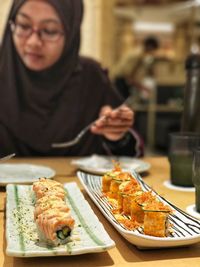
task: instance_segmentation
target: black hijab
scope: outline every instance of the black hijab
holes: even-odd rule
[[[67,103],[62,102],[66,90],[72,90],[72,82],[75,87],[80,85],[71,81],[73,76],[79,70],[80,59],[78,55],[80,40],[80,28],[83,12],[83,7],[82,0],[47,0],[56,10],[62,21],[64,26],[64,30],[67,37],[65,46],[61,57],[52,67],[40,72],[35,72],[27,69],[19,57],[14,46],[12,38],[12,34],[7,23],[0,53],[0,122],[4,124],[14,136],[32,148],[43,153],[47,152],[51,143],[55,141],[56,132],[60,130],[60,135],[63,139],[68,130],[66,120],[66,115],[71,111],[66,108]],[[13,5],[8,20],[14,19],[20,7],[24,4],[26,0],[14,0]]]

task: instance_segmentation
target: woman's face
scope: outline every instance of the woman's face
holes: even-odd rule
[[[34,71],[39,71],[44,70],[52,65],[57,62],[61,55],[63,51],[65,40],[63,25],[54,7],[50,5],[47,1],[43,0],[27,0],[21,7],[18,11],[15,21],[12,28],[13,32],[13,38],[16,49],[19,55],[26,67]]]

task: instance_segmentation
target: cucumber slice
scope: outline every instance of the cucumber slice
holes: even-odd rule
[[[60,231],[57,231],[57,237],[62,240],[63,240],[67,237],[65,237],[62,230],[58,230]]]
[[[68,227],[64,227],[62,230],[64,236],[66,237],[70,235],[71,229]]]
[[[66,226],[66,228],[65,226],[62,230],[58,230],[57,233],[57,237],[62,240],[66,239],[67,236],[68,238],[69,234],[70,236],[71,230],[70,228]]]
[[[148,212],[159,212],[166,213],[170,213],[170,211],[168,210],[155,210],[147,209],[143,208],[143,211]]]

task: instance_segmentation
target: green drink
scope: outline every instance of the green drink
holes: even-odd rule
[[[193,166],[192,171],[193,169],[193,173],[192,177],[193,183],[195,187],[195,203],[197,212],[200,212],[200,147],[196,149],[195,149],[194,153]]]
[[[194,151],[200,144],[200,134],[189,132],[181,132],[177,133],[174,133],[170,134],[169,158],[170,166],[171,179],[171,183],[178,186],[189,187],[193,187],[192,172],[193,157]]]
[[[191,187],[193,186],[192,177],[192,170],[193,154],[191,153],[184,153],[186,154],[180,153],[182,154],[177,153],[176,155],[175,151],[173,154],[169,155],[170,166],[171,182],[172,184],[180,186]]]
[[[195,204],[197,212],[200,212],[200,186],[195,186]]]

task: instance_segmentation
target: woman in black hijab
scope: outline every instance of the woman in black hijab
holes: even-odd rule
[[[15,0],[10,13],[0,53],[0,156],[14,152],[19,156],[60,156],[64,155],[75,156],[88,155],[94,153],[103,154],[108,153],[141,156],[141,142],[134,130],[130,129],[133,123],[133,113],[126,105],[116,109],[122,102],[113,89],[106,75],[99,65],[93,60],[79,56],[80,34],[80,28],[83,12],[82,0]],[[106,120],[98,119],[88,132],[77,145],[63,149],[52,148],[51,143],[68,141],[76,136],[82,128],[102,115],[108,115]]]

